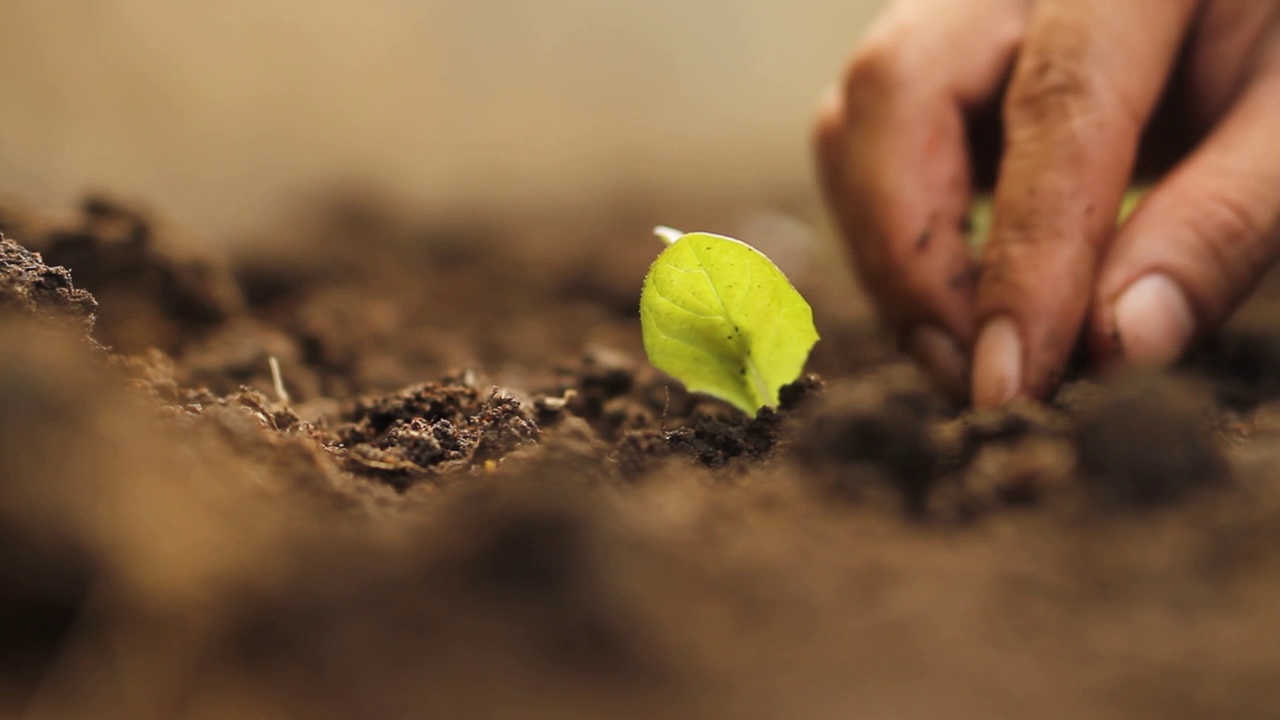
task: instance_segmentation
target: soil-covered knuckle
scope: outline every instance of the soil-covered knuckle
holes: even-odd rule
[[[1105,106],[1115,101],[1108,94],[1113,92],[1097,63],[1093,61],[1092,36],[1098,31],[1093,26],[1075,21],[1055,21],[1052,27],[1042,27],[1032,37],[1028,37],[1017,62],[1003,104],[1003,119],[1011,142],[1019,142],[1028,138],[1044,141],[1060,141],[1082,146],[1087,142],[1087,121],[1112,108]],[[1057,148],[1067,153],[1071,148]]]
[[[1167,379],[1140,376],[1128,380],[1116,388],[1111,398],[1080,419],[1074,438],[1079,474],[1087,489],[1105,506],[1136,509],[1160,507],[1177,502],[1196,492],[1226,482],[1229,469],[1222,451],[1215,443],[1211,432],[1213,421],[1202,393],[1187,385]]]
[[[870,33],[856,49],[845,64],[842,80],[846,115],[853,119],[872,108],[879,110],[886,109],[903,90],[919,80],[914,74],[915,68],[910,56],[911,44],[896,33],[882,31]]]
[[[834,195],[843,183],[840,179],[843,169],[845,141],[845,110],[843,88],[835,87],[819,106],[813,117],[810,128],[810,140],[813,153],[818,165],[825,192],[831,195],[830,200],[839,201]]]
[[[1263,272],[1270,267],[1280,249],[1280,203],[1273,198],[1280,195],[1274,179],[1248,179],[1229,177],[1196,188],[1195,195],[1186,199],[1184,222],[1186,245],[1169,251],[1187,258],[1179,263],[1179,279],[1187,292],[1198,321],[1202,326],[1212,327],[1242,300],[1255,287]],[[1262,215],[1269,210],[1271,217]]]

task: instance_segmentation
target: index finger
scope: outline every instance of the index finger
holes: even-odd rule
[[[996,95],[1010,65],[1025,21],[1025,0],[986,0],[962,3],[937,0],[933,2],[898,3],[873,29],[849,65],[844,84],[829,98],[818,128],[818,157],[827,198],[850,244],[859,275],[881,315],[930,372],[959,395],[967,383],[966,352],[973,340],[973,264],[962,228],[967,212],[971,170],[966,147],[966,110]]]
[[[1141,133],[1162,91],[1197,3],[1193,0],[1045,0],[1036,6],[1004,101],[1005,147],[996,188],[990,238],[984,250],[977,313],[981,328],[974,350],[973,395],[977,406],[999,405],[1017,395],[1043,396],[1056,385],[1082,327],[1100,254],[1111,238],[1123,194],[1128,186]]]

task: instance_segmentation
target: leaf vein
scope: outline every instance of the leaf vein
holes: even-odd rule
[[[666,339],[689,348],[719,363],[725,363],[732,364],[731,359],[726,358],[717,354],[711,350],[692,343],[679,337],[669,334],[656,325],[652,328],[661,338]]]
[[[696,312],[686,306],[676,302],[664,294],[660,287],[655,284],[653,288],[654,293],[657,298],[667,303],[676,309],[684,312],[695,317],[703,319],[720,320],[720,316],[714,314],[706,315]]]

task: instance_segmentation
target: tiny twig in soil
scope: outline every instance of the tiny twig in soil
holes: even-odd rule
[[[282,404],[288,404],[290,401],[290,397],[284,386],[282,375],[279,363],[275,356],[269,356],[268,361],[271,372],[274,391]]]

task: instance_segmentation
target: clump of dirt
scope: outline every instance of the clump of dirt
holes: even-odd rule
[[[360,400],[336,432],[339,440],[334,453],[352,472],[376,477],[399,489],[404,489],[417,480],[487,466],[520,447],[536,443],[541,435],[538,426],[517,400],[494,389],[486,395],[473,385],[462,383],[431,383],[410,388],[395,395]]]
[[[96,318],[97,302],[91,294],[75,287],[70,274],[65,268],[47,266],[41,256],[0,235],[0,309],[19,312],[49,320],[77,323],[86,335],[92,330]]]
[[[868,482],[895,489],[909,513],[925,513],[929,493],[938,477],[939,451],[932,427],[942,419],[943,403],[917,383],[913,384],[885,374],[873,374],[866,378],[832,387],[825,401],[814,410],[796,446],[796,453],[801,462],[814,471],[825,493],[837,498],[860,499],[869,492]]]
[[[171,353],[243,309],[239,287],[232,280],[226,262],[196,251],[196,246],[173,237],[176,233],[169,229],[157,230],[157,223],[142,213],[102,197],[90,197],[81,205],[79,218],[69,223],[37,223],[21,241],[41,252],[49,264],[73,269],[78,282],[101,300],[96,337],[106,345],[128,355],[154,346]]]
[[[0,240],[0,714],[51,717],[582,717],[746,718],[864,716],[985,718],[1012,715],[1135,718],[1278,717],[1280,566],[1280,415],[1269,377],[1280,373],[1280,324],[1213,336],[1181,369],[1189,378],[1075,379],[1050,402],[976,412],[951,405],[871,331],[870,318],[816,309],[823,339],[809,375],[783,389],[780,405],[750,417],[716,400],[692,394],[645,363],[633,303],[646,266],[644,253],[606,251],[602,237],[647,233],[647,221],[550,243],[564,234],[418,225],[364,203],[339,203],[291,226],[306,254],[211,257],[154,219],[120,205],[90,200],[72,225],[0,209],[0,225],[45,253]],[[111,351],[88,347],[89,332]]]
[[[1075,439],[1081,476],[1089,487],[1111,504],[1133,507],[1153,507],[1180,500],[1189,493],[1223,480],[1227,467],[1220,448],[1214,444],[1210,431],[1213,422],[1210,405],[1192,389],[1173,383],[1147,379],[1134,382],[1103,401],[1079,421]]]

